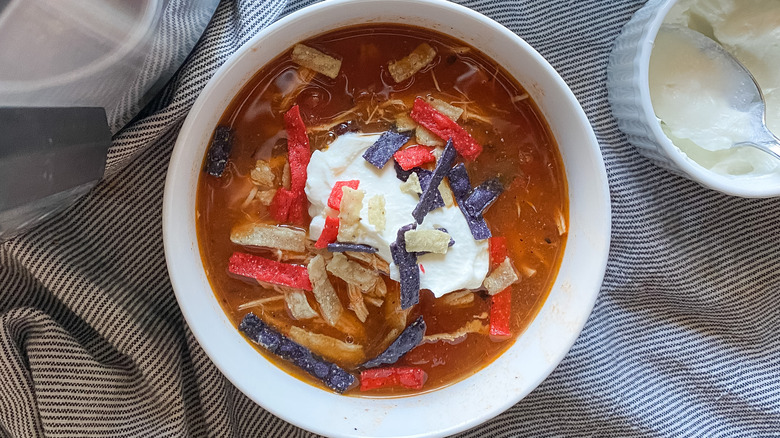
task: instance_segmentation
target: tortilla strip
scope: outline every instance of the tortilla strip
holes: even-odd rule
[[[361,363],[365,360],[365,355],[362,345],[356,344],[351,344],[329,336],[313,333],[296,326],[291,326],[288,335],[293,341],[309,349],[313,352],[325,359],[333,362],[337,362],[347,367],[355,366]]]
[[[325,259],[322,255],[318,255],[309,261],[308,268],[309,277],[312,285],[312,291],[319,306],[324,320],[328,325],[332,326],[336,325],[343,311],[342,305],[336,292],[327,276],[326,265]]]
[[[302,253],[306,251],[306,233],[302,230],[281,226],[258,223],[249,223],[235,226],[231,231],[230,240],[234,243],[246,246],[254,246],[271,248]]]

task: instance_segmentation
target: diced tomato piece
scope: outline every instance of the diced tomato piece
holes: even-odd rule
[[[489,255],[491,270],[500,264],[507,258],[508,254],[506,243],[506,237],[500,236],[502,237],[491,237],[489,240]]]
[[[305,266],[283,263],[250,254],[236,252],[230,257],[228,269],[230,273],[259,280],[264,282],[311,291],[312,287],[310,282],[307,268]]]
[[[438,111],[432,106],[418,97],[414,103],[410,115],[412,119],[444,140],[452,139],[454,148],[467,160],[474,160],[481,153],[482,148],[471,135],[454,121]]]
[[[379,388],[400,386],[405,388],[414,389],[421,389],[427,379],[427,373],[423,370],[419,368],[405,367],[389,367],[387,368],[375,368],[362,371],[361,376],[361,391],[366,391]]]
[[[329,207],[335,210],[339,210],[343,195],[343,187],[346,186],[351,188],[357,190],[359,186],[359,180],[350,180],[348,181],[337,181],[334,185],[331,192],[327,203]]]
[[[290,177],[291,185],[290,190],[295,193],[303,193],[305,187],[307,176],[307,167],[309,163],[311,154],[308,137],[306,133],[306,128],[300,114],[299,106],[295,105],[284,114],[285,125],[288,138],[288,159],[290,167]]]
[[[492,339],[497,340],[502,340],[511,337],[511,330],[510,326],[511,316],[511,288],[507,288],[491,297],[491,303],[489,319],[489,334]]]
[[[393,156],[396,162],[400,165],[402,169],[406,171],[424,164],[436,161],[436,157],[432,154],[433,147],[429,147],[421,145],[417,145],[403,149],[395,153]]]
[[[336,242],[338,233],[339,225],[339,219],[336,217],[327,216],[325,222],[322,232],[319,237],[315,244],[315,247],[323,249],[327,247],[329,243]]]

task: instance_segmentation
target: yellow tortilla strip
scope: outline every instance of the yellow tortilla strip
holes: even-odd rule
[[[294,46],[291,56],[293,62],[322,74],[333,79],[337,78],[341,65],[341,61],[333,57],[323,53],[316,49],[300,44]]]
[[[397,61],[388,63],[388,70],[396,83],[402,82],[412,76],[432,62],[436,55],[436,50],[426,43],[422,43],[407,56]]]
[[[306,233],[302,230],[281,226],[258,223],[251,223],[235,226],[231,231],[230,240],[239,245],[263,247],[296,252],[305,252],[306,248]]]
[[[347,186],[342,186],[343,196],[340,206],[339,217],[339,228],[337,238],[339,242],[356,242],[359,233],[360,217],[364,195],[364,190],[355,190]]]
[[[257,160],[255,167],[250,172],[250,179],[258,186],[265,189],[274,187],[275,177],[271,167],[268,162],[261,160]]]
[[[450,235],[440,230],[430,229],[424,229],[420,230],[410,230],[405,233],[405,238],[406,248],[408,252],[427,252],[441,254],[445,254],[448,250],[450,239]]]
[[[336,325],[343,311],[342,305],[336,292],[327,276],[326,265],[325,259],[322,255],[318,255],[309,261],[307,268],[312,287],[312,291],[319,306],[323,318],[328,325],[332,326]]]
[[[420,195],[423,191],[418,176],[416,172],[412,172],[409,176],[407,180],[400,185],[400,190],[404,193],[412,195]]]
[[[368,223],[372,225],[380,232],[384,231],[386,224],[386,220],[385,199],[382,194],[378,194],[369,199],[368,206]]]
[[[428,96],[426,100],[432,106],[438,111],[454,121],[456,121],[460,118],[464,111],[463,109],[431,96]]]
[[[502,263],[493,270],[484,281],[483,284],[489,294],[493,295],[505,289],[518,281],[519,279],[508,257],[507,256]]]
[[[326,359],[343,365],[349,367],[355,366],[365,361],[365,354],[362,346],[358,344],[351,344],[329,336],[313,333],[296,326],[291,326],[289,330],[288,335],[293,341],[309,349],[316,354]]]
[[[285,293],[284,296],[287,306],[294,319],[299,320],[310,319],[319,316],[316,311],[312,308],[308,302],[305,292],[300,290],[292,290]]]

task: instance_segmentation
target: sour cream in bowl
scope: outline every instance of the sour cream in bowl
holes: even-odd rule
[[[659,165],[712,189],[733,195],[747,197],[768,197],[780,195],[780,161],[753,147],[731,147],[734,142],[749,140],[757,135],[749,122],[753,114],[736,104],[745,99],[739,94],[741,78],[731,75],[726,64],[717,62],[679,35],[685,31],[696,31],[714,40],[744,65],[756,79],[764,94],[767,126],[777,135],[780,131],[780,98],[777,94],[780,78],[776,68],[780,54],[780,47],[777,43],[777,31],[780,20],[780,4],[772,1],[700,0],[651,0],[632,18],[616,41],[608,69],[609,99],[618,124],[639,151]]]
[[[601,284],[609,243],[609,199],[604,167],[593,131],[572,93],[546,61],[513,33],[479,14],[450,2],[346,0],[319,3],[282,19],[248,42],[218,71],[201,94],[182,128],[169,168],[164,205],[166,260],[180,307],[196,338],[214,363],[236,387],[267,410],[300,427],[327,436],[445,436],[470,428],[499,414],[533,390],[563,358],[585,324]]]

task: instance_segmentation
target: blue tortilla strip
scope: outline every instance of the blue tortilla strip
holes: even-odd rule
[[[281,334],[250,311],[243,319],[239,326],[239,330],[245,334],[249,339],[273,354],[292,363],[321,381],[329,388],[341,394],[351,387],[355,381],[354,376],[338,366],[315,355],[311,351]]]
[[[394,170],[395,168],[397,178],[402,181],[405,182],[407,181],[410,175],[420,169],[421,168],[413,168],[409,170],[404,170],[394,159]]]
[[[233,138],[231,128],[221,125],[216,127],[207,155],[205,170],[209,175],[220,177],[224,171],[231,151]]]
[[[466,220],[474,239],[477,240],[483,240],[492,237],[492,234],[484,218],[481,214],[471,215],[464,207],[462,202],[459,202],[458,205]]]
[[[504,190],[503,186],[496,177],[484,182],[473,189],[471,193],[462,203],[471,216],[476,216],[483,213],[498,197]]]
[[[404,226],[399,229],[397,235],[397,240],[389,246],[393,260],[399,271],[401,308],[405,309],[417,304],[419,302],[420,276],[419,268],[417,262],[417,254],[413,252],[411,253],[406,250],[405,237],[405,232],[416,228],[416,224],[412,223]]]
[[[328,251],[333,252],[344,252],[349,251],[353,252],[374,253],[378,252],[377,248],[368,245],[353,243],[333,242],[335,243],[329,243],[327,247]]]
[[[467,197],[471,191],[471,187],[469,178],[464,163],[459,163],[459,164],[451,168],[447,174],[450,186],[456,199],[459,202]]]
[[[425,334],[426,325],[421,315],[411,324],[405,328],[399,336],[393,341],[389,347],[375,358],[364,363],[361,367],[368,368],[372,368],[386,364],[394,364],[403,356],[420,344]]]
[[[412,212],[412,215],[418,224],[422,222],[426,214],[434,208],[431,207],[435,204],[437,195],[440,197],[441,195],[438,189],[439,185],[452,166],[457,155],[457,153],[453,146],[452,138],[446,142],[444,150],[438,160],[435,168],[428,184],[428,187],[423,189],[423,192],[417,205]]]
[[[390,130],[383,133],[378,140],[365,151],[362,157],[377,168],[382,169],[392,157],[394,153],[398,151],[411,137],[412,131],[401,133]]]
[[[419,169],[417,172],[421,188],[425,192],[430,184],[433,176],[433,172],[423,169]],[[438,208],[446,206],[439,190],[436,190],[434,194],[434,199],[428,212]],[[422,197],[422,194],[419,196]]]

